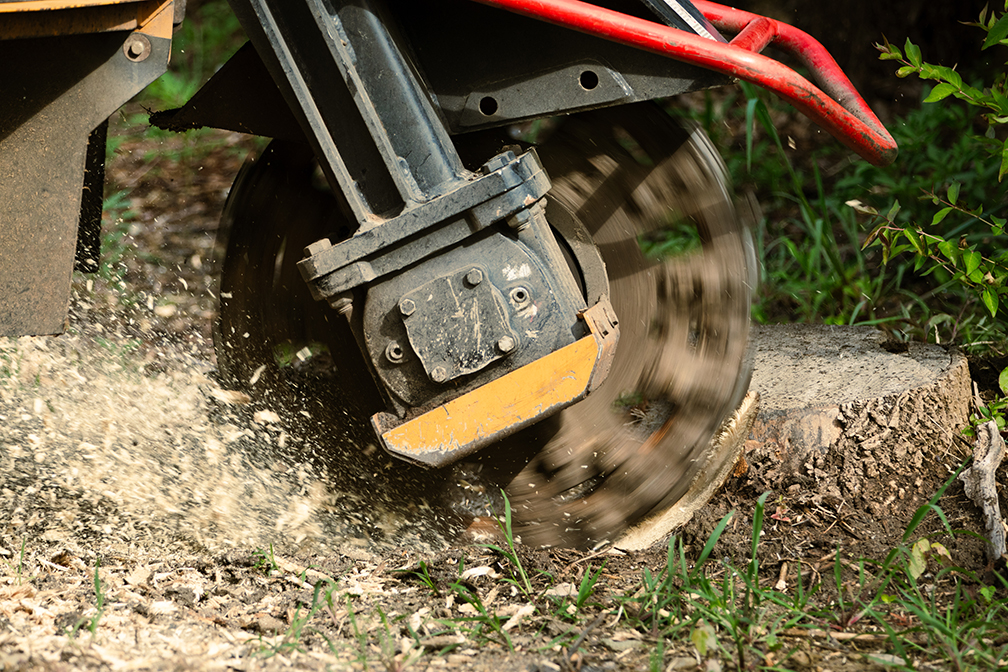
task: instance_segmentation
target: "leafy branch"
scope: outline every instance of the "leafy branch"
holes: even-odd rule
[[[857,201],[847,202],[855,211],[874,217],[864,247],[874,244],[881,245],[884,264],[897,254],[908,252],[916,257],[915,272],[927,265],[924,275],[940,271],[952,282],[978,297],[993,318],[997,317],[1002,303],[1008,300],[1008,254],[1004,236],[1006,219],[985,211],[983,205],[968,204],[960,200],[961,180],[956,178],[947,183],[943,196],[939,185],[923,190],[923,199],[929,199],[936,208],[928,225],[918,218],[899,217],[900,205],[897,200],[884,214]],[[885,40],[876,46],[880,53],[880,59],[896,61],[899,65],[895,75],[905,77],[915,74],[921,79],[938,82],[924,99],[924,103],[937,103],[951,97],[966,102],[986,123],[986,132],[981,136],[969,136],[969,142],[984,149],[979,153],[1000,159],[998,182],[1008,173],[1008,138],[996,132],[998,127],[1008,122],[1008,81],[1002,72],[990,86],[968,85],[954,68],[927,63],[923,58],[919,47],[907,39],[902,49]],[[993,12],[988,16],[986,7],[976,23],[970,23],[986,33],[981,51],[997,45],[1008,45],[1008,14]],[[991,210],[1005,207],[1001,199],[971,184],[968,192],[975,198],[991,199]],[[970,175],[964,174],[959,178],[966,180]]]

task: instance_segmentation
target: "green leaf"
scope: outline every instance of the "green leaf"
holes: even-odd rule
[[[1008,140],[1006,140],[1002,148],[1001,156],[1002,160],[1001,165],[999,171],[998,179],[1000,183],[1002,178],[1008,171]]]
[[[958,249],[955,244],[947,240],[942,240],[937,246],[939,251],[955,266],[958,262]]]
[[[952,205],[956,205],[961,186],[960,183],[953,181],[948,188],[947,194],[948,200]]]
[[[963,84],[963,81],[961,77],[953,68],[949,68],[941,65],[938,69],[939,75],[943,80],[949,83],[958,90],[962,88]]]
[[[982,301],[989,311],[992,317],[996,316],[999,305],[999,298],[996,292],[989,287],[986,287],[982,294]]]
[[[1008,367],[1007,367],[1001,371],[998,380],[999,386],[1003,394],[1008,395]]]
[[[1008,36],[1008,14],[1001,16],[991,28],[981,48],[983,50],[1000,43],[1004,39]]]
[[[992,223],[991,228],[991,232],[996,236],[1000,236],[1003,234],[1006,220],[993,215],[991,215],[990,219]]]
[[[890,222],[894,221],[896,216],[900,210],[901,206],[898,200],[893,203],[886,215],[886,217]]]
[[[967,276],[973,274],[979,267],[982,261],[982,255],[973,248],[967,248],[962,251],[962,256],[965,265],[964,270]]]
[[[904,50],[908,62],[916,68],[920,68],[922,62],[920,48],[912,43],[908,38],[905,43]]]
[[[912,245],[916,254],[922,256],[926,254],[922,241],[917,232],[911,229],[906,229],[904,232],[905,237]]]
[[[996,586],[984,586],[979,588],[980,593],[988,604],[991,602],[996,592],[997,588]]]
[[[930,103],[941,101],[956,91],[956,89],[953,85],[946,83],[940,83],[933,88],[923,102]]]
[[[907,65],[899,68],[896,73],[897,77],[904,78],[916,72],[917,68]]]
[[[932,226],[936,225],[945,219],[945,217],[954,209],[951,207],[945,207],[938,211],[934,216],[932,222]]]

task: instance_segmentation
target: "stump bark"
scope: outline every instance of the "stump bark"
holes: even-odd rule
[[[930,457],[952,450],[963,453],[967,445],[957,436],[968,422],[972,400],[971,382],[967,360],[957,349],[930,344],[894,342],[873,328],[801,325],[757,326],[753,331],[754,374],[750,389],[759,392],[762,406],[744,450],[745,465],[738,465],[735,472],[756,488],[805,494],[812,498],[833,497],[848,501],[859,500],[876,515],[884,515],[895,499],[902,499],[922,488],[919,476]]]

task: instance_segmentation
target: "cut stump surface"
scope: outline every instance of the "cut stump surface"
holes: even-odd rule
[[[829,326],[790,325],[755,327],[752,334],[754,373],[750,389],[759,392],[762,405],[744,452],[746,463],[735,468],[754,487],[816,498],[831,497],[851,502],[859,500],[874,515],[885,515],[893,501],[925,494],[921,477],[926,462],[953,449],[963,452],[957,435],[968,422],[972,396],[967,359],[957,350],[931,344],[890,342],[882,332],[869,328]]]
[[[673,530],[684,525],[711,500],[714,493],[727,479],[732,489],[749,487],[758,492],[786,493],[791,502],[853,507],[875,517],[902,521],[905,511],[923,503],[949,474],[937,467],[953,448],[958,455],[965,446],[956,436],[968,422],[972,396],[967,359],[957,350],[929,344],[892,342],[881,332],[870,328],[808,325],[754,326],[750,350],[755,361],[749,399],[758,394],[759,403],[742,404],[755,418],[742,413],[747,440],[730,431],[713,440],[711,454],[719,464],[730,458],[735,468],[704,469],[684,500],[640,523],[615,543],[620,548],[641,549],[663,540]]]

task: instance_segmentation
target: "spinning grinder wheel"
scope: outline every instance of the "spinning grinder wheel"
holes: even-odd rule
[[[536,149],[553,182],[547,212],[568,249],[584,245],[586,236],[598,249],[608,281],[596,269],[578,267],[583,254],[568,257],[590,305],[606,292],[619,319],[620,339],[609,378],[590,397],[503,443],[513,449],[519,441],[522,462],[504,477],[523,543],[588,546],[610,538],[649,513],[675,502],[686,490],[715,431],[741,401],[749,382],[746,348],[756,263],[749,232],[737,221],[722,162],[702,131],[681,126],[655,105],[645,103],[567,117]],[[346,322],[323,304],[313,302],[295,266],[305,245],[333,232],[352,234],[332,195],[312,184],[313,160],[308,152],[274,142],[257,161],[246,166],[236,181],[224,212],[232,231],[222,275],[222,297],[217,344],[220,367],[237,382],[253,381],[269,394],[284,395],[286,372],[307,362],[327,362],[344,397],[327,403],[345,404],[348,434],[360,437],[381,403]]]
[[[508,486],[524,543],[588,546],[605,540],[651,512],[675,503],[686,491],[716,430],[744,397],[752,369],[746,356],[751,298],[756,282],[756,259],[750,234],[736,217],[723,163],[702,131],[681,127],[654,104],[601,110],[571,118],[538,152],[554,183],[549,195],[584,224],[606,265],[611,303],[619,319],[620,339],[608,379],[585,400],[563,411],[553,422],[554,435],[541,434],[542,449]]]

